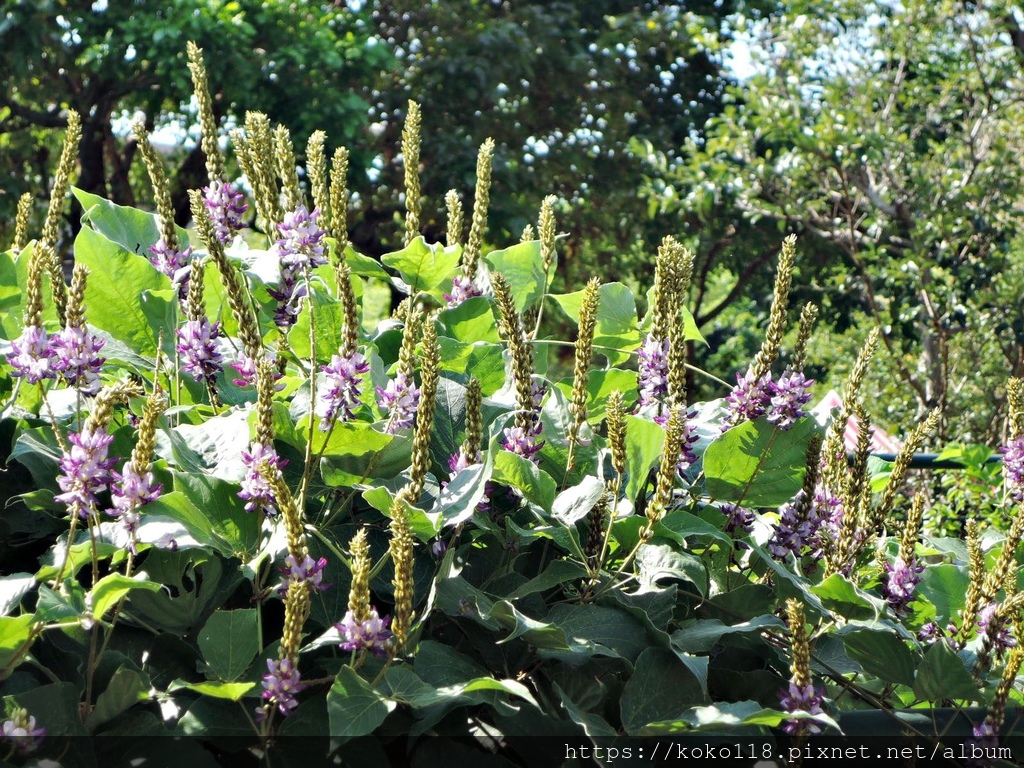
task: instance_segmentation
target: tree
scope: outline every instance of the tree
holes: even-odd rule
[[[540,199],[551,193],[560,197],[559,229],[571,233],[561,247],[563,257],[580,265],[580,272],[643,278],[659,239],[671,230],[649,216],[647,203],[636,197],[645,166],[643,155],[634,151],[637,142],[649,142],[672,155],[719,110],[727,79],[711,43],[728,34],[728,20],[749,4],[735,2],[686,4],[613,0],[582,2],[486,2],[479,0],[426,3],[402,1],[377,4],[373,17],[379,37],[392,49],[401,65],[384,74],[373,93],[373,115],[383,128],[378,137],[382,174],[375,193],[364,198],[361,219],[377,238],[378,222],[391,219],[399,208],[400,176],[393,156],[408,98],[421,102],[424,111],[423,188],[434,216],[425,215],[424,226],[436,236],[444,231],[441,202],[447,189],[472,190],[476,148],[489,136],[497,142],[490,228],[493,241],[513,239],[535,218]],[[366,243],[365,233],[356,233],[354,241]]]
[[[1019,302],[1020,249],[1014,247],[1024,193],[1019,161],[1024,150],[1024,103],[1019,92],[1024,46],[1014,12],[1006,5],[911,1],[903,3],[792,3],[752,30],[758,73],[730,91],[731,104],[707,126],[704,141],[691,143],[686,163],[667,164],[680,193],[666,207],[715,235],[719,267],[733,270],[754,254],[766,226],[800,232],[804,281],[811,272],[834,329],[843,332],[859,315],[883,330],[886,376],[875,379],[891,420],[910,420],[939,405],[946,415],[944,434],[967,439],[998,439],[999,421],[989,403],[993,382],[1024,372]]]
[[[66,109],[76,109],[83,118],[83,136],[79,152],[78,186],[127,205],[135,201],[129,175],[136,144],[116,136],[112,123],[121,113],[144,112],[152,127],[188,111],[192,87],[185,59],[186,42],[192,40],[204,48],[217,111],[224,117],[240,117],[245,110],[260,110],[290,127],[299,147],[316,127],[329,127],[336,142],[353,144],[366,119],[368,105],[360,95],[363,85],[391,60],[384,46],[374,45],[363,17],[343,4],[245,0],[216,4],[201,0],[155,0],[74,2],[8,0],[0,6],[0,135],[8,146],[20,147],[21,166],[30,165],[31,176],[14,185],[0,204],[12,210],[22,190],[45,188],[47,162],[32,162],[24,134],[38,140],[40,130],[58,131],[66,125]],[[181,158],[174,180],[176,208],[185,219],[188,207],[185,189],[205,183],[201,153],[197,147]]]

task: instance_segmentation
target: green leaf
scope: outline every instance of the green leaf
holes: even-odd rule
[[[83,587],[72,579],[68,579],[64,587],[71,591],[71,595],[66,597],[53,591],[45,585],[40,585],[38,591],[38,599],[36,607],[36,620],[43,622],[59,622],[80,617],[85,612],[85,595]]]
[[[641,622],[626,611],[595,605],[575,605],[562,603],[554,606],[546,619],[564,632],[568,642],[586,647],[602,646],[631,662],[635,660],[648,645],[647,633]]]
[[[592,739],[597,737],[614,738],[618,735],[615,729],[610,726],[601,716],[584,710],[577,706],[558,685],[554,684],[554,689],[561,703],[572,721],[581,727],[586,735]]]
[[[90,273],[85,295],[90,323],[126,345],[132,351],[147,358],[156,355],[159,333],[163,333],[165,346],[173,348],[175,305],[170,280],[156,269],[146,258],[131,252],[89,228],[83,228],[77,237],[74,245],[76,262],[90,268]]]
[[[353,275],[377,279],[390,283],[391,279],[391,275],[381,266],[379,262],[373,259],[355,251],[351,246],[347,246],[345,250],[345,260]]]
[[[149,549],[141,566],[153,581],[167,586],[167,589],[150,593],[136,590],[129,597],[128,608],[147,624],[166,632],[183,635],[198,628],[206,615],[224,602],[242,579],[235,564],[216,555],[199,549],[185,549],[174,551]]]
[[[645,730],[647,735],[673,734],[686,730],[704,731],[709,730],[716,731],[743,726],[759,726],[775,728],[788,720],[810,720],[840,730],[839,726],[834,719],[825,714],[814,715],[804,712],[790,714],[777,710],[764,708],[757,701],[741,701],[737,702],[721,702],[708,706],[692,708],[674,720],[650,724]],[[769,759],[773,753],[763,754],[759,755]],[[762,746],[767,748],[771,746],[766,742]]]
[[[456,341],[445,336],[439,336],[439,344],[441,356],[440,371],[452,374],[467,382],[469,374],[480,380],[482,393],[487,396],[499,390],[505,382],[505,365],[502,345],[483,341],[469,342]]]
[[[628,360],[630,356],[626,352],[636,349],[640,345],[641,339],[634,295],[628,287],[618,282],[601,285],[594,341],[595,353],[607,356],[611,365],[618,365]],[[578,324],[584,292],[583,290],[572,293],[552,295],[563,311],[571,320]],[[629,389],[635,389],[635,382]]]
[[[83,208],[83,221],[88,223],[100,234],[130,252],[140,254],[148,259],[148,249],[160,239],[161,235],[159,221],[156,215],[134,208],[120,205],[72,186],[72,192]],[[187,231],[177,226],[179,241],[183,249],[188,246],[189,240]]]
[[[382,450],[395,440],[397,436],[377,431],[371,424],[363,422],[337,422],[329,434],[314,428],[312,449],[314,455],[322,452],[325,457],[364,457]],[[308,440],[308,421],[302,420],[298,426],[298,432],[304,440]]]
[[[846,577],[836,572],[819,584],[810,587],[810,592],[820,597],[824,606],[847,619],[875,619],[885,615],[887,603],[862,590]]]
[[[107,611],[111,608],[130,591],[137,590],[156,592],[162,588],[160,584],[141,578],[146,575],[142,572],[135,578],[130,578],[121,574],[113,573],[99,580],[91,590],[90,595],[93,614],[95,618],[100,619],[104,617]]]
[[[208,682],[188,683],[184,687],[205,696],[233,701],[239,701],[251,690],[256,686],[255,682]]]
[[[637,658],[634,672],[623,689],[620,704],[622,724],[630,736],[645,735],[648,724],[677,718],[688,709],[706,702],[706,697],[696,676],[670,652],[657,648],[648,648]]]
[[[260,538],[260,515],[246,512],[245,501],[238,497],[238,485],[207,474],[183,472],[173,472],[174,490],[183,494],[187,498],[174,500],[175,519],[179,519],[186,527],[201,526],[203,517],[210,528],[207,537],[211,537],[216,547],[225,554],[242,557],[256,553]]]
[[[706,479],[706,491],[711,497],[755,507],[774,507],[783,504],[795,495],[801,488],[805,467],[807,446],[812,435],[820,430],[813,418],[807,417],[800,420],[788,431],[780,431],[764,417],[733,427],[710,443],[703,456],[703,467]]]
[[[966,667],[963,660],[943,642],[937,642],[930,647],[917,670],[913,688],[915,695],[922,700],[932,702],[948,699],[983,701],[982,697],[971,674]]]
[[[19,286],[17,270],[13,252],[0,252],[0,316],[3,320],[3,328],[9,338],[15,338],[19,329],[21,316],[20,310],[23,295],[22,290]],[[11,325],[8,329],[6,321],[10,321]]]
[[[0,578],[0,616],[8,616],[20,603],[22,598],[36,587],[36,581],[33,575],[28,573],[13,573]],[[37,613],[39,608],[37,604]]]
[[[850,631],[840,633],[849,657],[858,662],[867,673],[874,675],[886,683],[897,683],[909,686],[914,686],[916,661],[914,655],[903,640],[896,636],[894,632],[887,629],[875,630],[867,628],[855,628]]]
[[[376,431],[366,424],[350,423],[336,425],[334,432],[339,432],[339,427],[352,428],[342,430],[342,435],[336,439],[332,433],[321,469],[324,481],[329,487],[344,486],[348,487],[365,482],[368,476],[380,481],[393,478],[410,467],[412,444],[411,434],[388,435]],[[314,440],[314,447],[319,442],[319,438]]]
[[[636,399],[636,387],[637,375],[635,371],[612,368],[590,371],[587,383],[587,419],[592,424],[597,424],[605,418],[608,399],[612,392],[617,390],[623,393],[624,407],[631,409]],[[567,377],[556,384],[568,399],[572,395],[573,377]]]
[[[661,455],[664,449],[665,431],[662,427],[653,421],[630,415],[626,417],[626,435],[627,479],[625,485],[625,498],[634,501],[646,486],[650,470],[660,462]]]
[[[562,585],[587,576],[588,571],[582,564],[569,560],[555,560],[540,574],[519,586],[508,595],[509,600],[515,600]]]
[[[288,343],[297,356],[305,362],[310,358],[310,324],[312,319],[315,331],[316,360],[320,363],[326,363],[337,354],[343,340],[344,318],[344,309],[342,303],[315,286],[311,292],[311,302],[307,302],[288,335]]]
[[[223,681],[235,681],[245,672],[260,649],[256,609],[239,609],[235,610],[219,610],[211,616],[198,635],[198,645],[207,664],[209,673]]]
[[[343,665],[327,697],[327,703],[330,725],[330,735],[334,737],[356,737],[370,734],[379,726],[396,706],[395,702],[384,697],[368,685],[352,668]]]
[[[495,454],[492,480],[509,486],[521,491],[526,499],[550,513],[555,496],[556,484],[552,477],[528,460],[509,451],[501,450]]]
[[[150,684],[139,672],[126,667],[122,667],[116,671],[106,688],[97,699],[95,708],[89,716],[87,724],[90,729],[94,729],[116,717],[138,702],[147,700],[149,696]]]
[[[688,552],[677,551],[675,547],[660,543],[655,538],[651,542],[641,546],[636,557],[640,583],[652,585],[663,579],[677,579],[691,583],[703,596],[707,596],[709,585],[709,577],[706,565],[701,558]]]
[[[14,657],[28,639],[31,633],[31,629],[35,619],[31,613],[15,617],[0,617],[0,669],[4,668]]]
[[[493,302],[485,297],[471,297],[454,308],[443,310],[438,317],[441,327],[440,335],[464,342],[487,342],[497,344],[501,342],[493,307]]]
[[[960,610],[964,607],[970,579],[965,569],[950,563],[930,565],[925,568],[917,593],[927,599],[935,608],[937,622],[942,626],[946,621],[956,618]]]
[[[540,300],[546,291],[547,277],[544,272],[539,241],[528,241],[503,250],[493,251],[484,258],[493,273],[501,273],[509,284],[517,311],[521,313],[528,307],[532,306]]]
[[[446,248],[438,244],[427,244],[423,237],[417,237],[414,241],[400,251],[383,255],[380,262],[397,271],[408,287],[411,297],[422,291],[430,292],[439,287],[445,279],[450,277],[458,264],[461,254],[461,248],[457,246]]]
[[[490,630],[505,629],[511,631],[500,643],[520,637],[537,648],[550,652],[565,652],[570,651],[565,634],[561,629],[551,624],[535,620],[522,613],[506,600],[495,601],[460,577],[442,579],[436,583],[437,608],[449,616],[469,618]],[[575,650],[586,651],[581,645]]]
[[[559,494],[552,504],[552,516],[564,525],[569,526],[574,525],[588,515],[604,494],[606,489],[604,483],[592,476],[586,476],[581,483],[566,489]]]
[[[786,624],[774,616],[760,616],[750,621],[732,625],[726,625],[717,619],[705,620],[699,620],[685,624],[676,632],[672,636],[673,646],[687,652],[693,653],[708,652],[725,634],[742,633],[759,633],[766,628],[784,628]]]

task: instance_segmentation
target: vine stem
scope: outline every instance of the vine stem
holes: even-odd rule
[[[307,294],[306,299],[310,320],[309,324],[310,364],[309,378],[310,386],[310,405],[308,425],[308,438],[306,442],[304,458],[304,469],[299,489],[298,502],[300,511],[304,510],[307,490],[312,473],[313,455],[312,447],[315,423],[316,401],[316,330],[312,288],[310,283],[308,266],[304,271],[304,280]]]

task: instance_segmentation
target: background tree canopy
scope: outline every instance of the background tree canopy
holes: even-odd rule
[[[562,276],[574,284],[595,272],[636,285],[649,283],[653,252],[664,234],[674,234],[697,252],[691,307],[711,347],[695,346],[693,360],[713,370],[740,369],[759,343],[780,231],[800,233],[800,296],[823,305],[820,341],[833,368],[812,370],[823,386],[846,371],[869,328],[881,326],[887,352],[871,381],[890,422],[912,420],[934,405],[945,406],[943,437],[995,442],[1002,427],[1002,398],[991,398],[987,382],[1024,373],[1020,250],[1023,32],[1021,11],[1006,3],[719,2],[501,2],[474,0],[325,3],[177,0],[173,2],[3,2],[0,27],[0,150],[4,158],[0,221],[10,221],[21,191],[46,188],[68,107],[86,119],[78,186],[126,204],[148,199],[148,184],[133,164],[135,144],[117,129],[118,118],[142,109],[155,124],[195,122],[183,52],[189,38],[204,48],[222,124],[232,125],[254,108],[289,127],[299,150],[316,127],[353,152],[353,245],[368,255],[389,251],[403,207],[401,159],[394,152],[409,98],[424,105],[423,227],[429,238],[442,236],[444,192],[454,187],[471,204],[476,147],[489,136],[497,145],[489,240],[516,241],[546,194],[558,195]],[[203,181],[202,153],[196,148],[171,159],[180,224],[187,220],[184,190]],[[722,387],[697,377],[695,397],[721,396]],[[737,72],[729,57],[748,51],[754,66]]]

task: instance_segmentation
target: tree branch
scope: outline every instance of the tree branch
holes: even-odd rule
[[[736,283],[725,298],[706,314],[695,318],[696,325],[700,327],[713,320],[725,310],[729,305],[735,301],[746,286],[764,264],[776,257],[781,247],[773,247],[748,264],[738,278]]]

